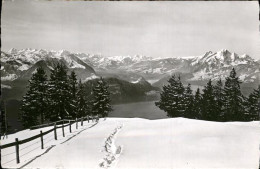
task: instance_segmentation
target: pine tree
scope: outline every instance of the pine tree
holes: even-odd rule
[[[93,90],[93,95],[94,99],[93,102],[92,112],[94,115],[98,115],[100,117],[107,117],[109,112],[113,110],[112,109],[110,102],[110,94],[108,90],[108,86],[102,77],[98,80],[97,84]]]
[[[169,80],[168,82],[171,84],[167,85],[164,85],[162,89],[163,89],[161,93],[160,94],[160,101],[156,102],[155,101],[155,105],[166,112],[168,117],[173,117],[178,116],[177,113],[178,112],[177,109],[176,100],[175,102],[173,96],[177,97],[177,94],[172,93],[174,92],[172,88],[174,88],[173,87]],[[171,77],[172,81],[175,80],[175,76]],[[170,104],[173,103],[172,105]]]
[[[213,121],[217,121],[219,115],[217,114],[216,109],[216,104],[214,95],[214,91],[211,79],[210,79],[206,86],[204,87],[203,91],[201,104],[202,106],[202,119],[207,120]]]
[[[70,112],[71,105],[70,96],[71,96],[69,82],[67,74],[67,69],[64,64],[58,63],[58,64],[54,66],[54,68],[51,72],[48,91],[50,100],[49,104],[50,104],[50,111],[49,117],[51,121],[55,121],[66,118],[71,118],[74,112]]]
[[[184,117],[185,112],[186,108],[186,104],[184,99],[185,95],[184,96],[185,89],[182,82],[181,83],[181,79],[180,74],[177,79],[177,85],[178,83],[176,90],[179,98],[178,109],[182,117]]]
[[[200,91],[200,90],[198,87],[194,97],[194,110],[193,108],[195,116],[196,119],[200,119],[202,118],[202,114],[200,113],[202,113],[201,109],[202,105],[201,103],[202,97]]]
[[[244,98],[240,90],[240,82],[238,77],[236,77],[236,73],[234,67],[230,73],[230,76],[226,78],[225,86],[224,87],[224,101],[225,99],[224,106],[224,119],[227,121],[243,121],[244,119],[245,108],[244,107]]]
[[[185,88],[183,101],[184,101],[185,108],[184,117],[190,118],[194,118],[195,120],[196,116],[194,109],[194,96],[191,89],[191,85],[189,83],[188,86]]]
[[[86,92],[84,90],[84,86],[81,81],[81,79],[78,84],[77,94],[76,95],[77,99],[77,103],[76,110],[78,119],[80,117],[82,117],[88,115],[90,115],[90,109],[89,104],[90,104],[88,100],[87,99]]]
[[[40,117],[40,121],[42,125],[44,122],[48,106],[46,91],[47,93],[47,76],[44,69],[40,67],[36,69],[36,73],[34,73],[29,81],[29,85],[27,86],[28,90],[25,96],[23,97],[22,104],[21,108],[22,112],[21,116],[24,127],[28,127],[39,124],[38,119],[39,115]]]
[[[224,97],[223,84],[221,80],[222,79],[219,79],[214,87],[214,94],[216,102],[216,114],[219,115],[218,119],[215,120],[222,121],[224,120],[223,107],[224,101]]]
[[[155,105],[166,112],[168,117],[180,117],[184,115],[185,107],[183,99],[184,95],[184,89],[183,85],[180,80],[180,75],[177,79],[174,74],[168,81],[169,84],[164,86],[163,85],[163,89],[160,95],[160,101],[156,102],[155,101]]]
[[[260,110],[260,86],[259,84],[258,89],[254,89],[254,90],[249,96],[247,102],[247,112],[248,112],[246,120],[259,120]]]
[[[77,85],[78,85],[77,81],[77,77],[74,71],[72,71],[69,77],[69,87],[70,101],[69,112],[70,112],[72,117],[75,118],[77,113],[76,111],[77,101],[77,95],[76,97],[77,91]]]

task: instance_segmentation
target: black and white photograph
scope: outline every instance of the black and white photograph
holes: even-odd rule
[[[255,169],[260,169],[260,39],[259,2],[255,1],[116,1],[14,0],[3,0],[1,12],[1,85],[0,115],[1,127],[0,136],[1,168],[48,169]]]

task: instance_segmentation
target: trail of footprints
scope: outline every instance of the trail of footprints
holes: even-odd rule
[[[101,168],[105,168],[106,169],[111,167],[116,161],[120,155],[122,151],[122,147],[120,146],[116,146],[115,143],[115,137],[117,133],[121,130],[122,126],[122,125],[119,126],[115,128],[115,129],[109,136],[106,140],[105,143],[104,150],[106,153],[106,154],[102,161],[99,165]]]

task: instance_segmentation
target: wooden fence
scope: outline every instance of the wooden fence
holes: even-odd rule
[[[38,138],[40,138],[41,145],[41,149],[44,149],[44,141],[43,136],[53,131],[54,131],[54,139],[57,140],[57,130],[58,128],[62,128],[62,134],[64,138],[65,136],[64,128],[68,126],[69,126],[70,133],[72,132],[71,125],[75,123],[76,123],[76,129],[78,129],[78,124],[79,120],[81,122],[81,126],[83,126],[83,123],[86,118],[87,118],[88,122],[90,121],[88,120],[94,120],[94,117],[91,117],[87,116],[87,117],[83,117],[79,119],[72,120],[68,120],[66,119],[58,121],[51,123],[35,126],[34,126],[30,128],[31,130],[44,127],[53,126],[53,128],[49,130],[44,132],[40,131],[40,133],[34,136],[21,140],[20,140],[17,138],[15,138],[15,142],[10,143],[3,145],[0,146],[0,148],[1,150],[9,147],[15,146],[16,156],[16,160],[17,164],[20,163],[19,150],[19,145],[29,142]],[[64,125],[65,122],[69,122],[68,124]],[[58,126],[56,126],[60,124],[62,125]]]

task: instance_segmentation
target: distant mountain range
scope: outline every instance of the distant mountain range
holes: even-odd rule
[[[224,49],[217,52],[207,52],[203,55],[199,56],[170,58],[153,58],[141,55],[129,56],[107,56],[91,54],[75,53],[64,50],[58,51],[52,51],[32,49],[24,49],[20,50],[12,49],[10,51],[1,53],[1,72],[2,88],[8,88],[12,82],[28,80],[35,71],[37,67],[41,66],[45,68],[48,75],[49,73],[55,63],[60,62],[64,63],[70,71],[74,70],[79,78],[84,82],[101,76],[106,77],[112,77],[124,80],[135,84],[140,79],[144,79],[155,86],[160,87],[165,84],[168,78],[173,74],[181,74],[183,79],[184,83],[198,84],[203,84],[210,79],[215,80],[221,78],[224,80],[229,74],[230,71],[234,66],[241,81],[245,83],[260,83],[259,77],[260,71],[260,62],[253,59],[249,56],[245,54],[241,55],[236,54]]]
[[[74,70],[81,79],[83,80],[91,76],[96,74],[93,68],[83,61],[76,55],[63,50],[58,52],[54,51],[39,50],[33,49],[26,49],[20,50],[12,49],[8,52],[1,52],[1,66],[2,64],[1,73],[1,81],[12,81],[19,78],[24,79],[29,79],[34,71],[35,72],[36,68],[40,66],[44,67],[48,74],[50,71],[57,62],[62,62],[68,67],[69,71]]]

